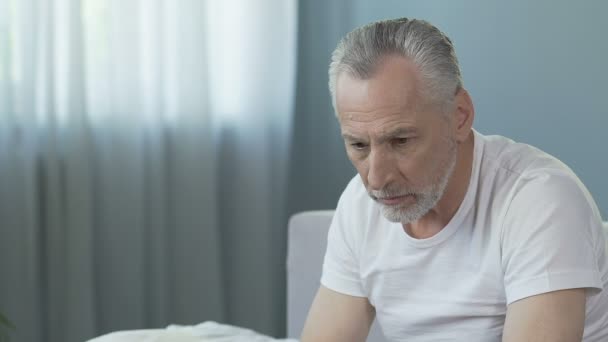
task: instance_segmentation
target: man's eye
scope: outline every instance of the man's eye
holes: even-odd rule
[[[409,140],[409,138],[396,138],[395,141],[394,141],[396,145],[401,145],[399,146],[406,145]]]
[[[357,150],[361,150],[367,147],[366,146],[364,143],[356,142],[357,143],[353,143],[349,144],[352,145],[350,146]]]

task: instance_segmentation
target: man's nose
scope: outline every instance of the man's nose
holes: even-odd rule
[[[367,179],[369,188],[373,190],[380,190],[392,182],[395,175],[395,167],[393,158],[385,151],[380,150],[378,151],[372,151],[368,157],[368,170]]]

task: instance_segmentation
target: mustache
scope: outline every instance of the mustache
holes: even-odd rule
[[[380,190],[368,190],[368,194],[373,200],[377,201],[383,199],[397,197],[412,195],[410,196],[416,196],[417,193],[409,189],[401,187],[388,187]]]

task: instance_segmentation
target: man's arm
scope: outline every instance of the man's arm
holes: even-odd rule
[[[350,296],[333,291],[321,285],[317,293],[310,310],[307,319],[301,338],[301,342],[323,342],[327,341],[336,342],[364,342],[368,336],[370,328],[375,316],[375,310],[366,298]]]
[[[564,342],[581,342],[583,334],[585,317],[585,306],[586,300],[585,289],[569,289],[541,294],[522,299],[512,303],[508,306],[506,320],[503,333],[503,342],[541,341]]]

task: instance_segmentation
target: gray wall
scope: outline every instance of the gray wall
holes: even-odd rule
[[[290,180],[290,212],[321,208],[333,208],[342,189],[355,172],[345,157],[327,91],[327,69],[330,53],[341,36],[355,27],[373,20],[403,16],[427,19],[448,34],[455,44],[462,67],[466,87],[471,93],[476,106],[476,129],[485,134],[499,134],[534,145],[558,157],[575,171],[591,191],[604,217],[608,219],[608,141],[606,131],[608,127],[608,69],[605,64],[608,59],[608,19],[608,2],[600,0],[571,1],[563,0],[540,0],[490,1],[486,0],[432,1],[307,0],[300,2],[299,60],[296,111]]]

